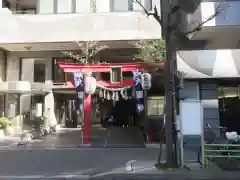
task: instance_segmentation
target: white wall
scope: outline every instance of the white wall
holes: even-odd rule
[[[99,41],[122,40],[149,39],[161,39],[161,28],[153,17],[148,17],[143,16],[140,12],[125,12],[123,13],[113,12],[111,13],[99,13],[98,15],[92,14],[75,14],[41,15],[12,15],[12,19],[9,19],[9,23],[14,21],[15,28],[13,32],[11,27],[6,26],[0,29],[0,43],[17,43],[40,42],[59,42],[74,41],[78,40],[87,41],[92,40]]]

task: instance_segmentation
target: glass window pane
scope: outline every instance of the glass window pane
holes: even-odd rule
[[[112,0],[112,6],[111,11],[116,12],[121,12],[128,11],[133,9],[133,4],[132,0]]]
[[[44,62],[40,63],[35,62],[34,65],[34,82],[45,82],[45,64]]]
[[[57,13],[71,13],[72,11],[72,3],[73,5],[72,0],[57,0]]]
[[[37,10],[38,8],[38,13],[41,14],[53,14],[54,12],[54,0],[38,0],[38,6]]]
[[[90,0],[75,0],[76,2],[76,8],[75,6],[76,10],[75,8],[76,13],[78,13],[89,12],[90,8]]]
[[[148,100],[148,115],[151,116],[156,116],[163,115],[164,113],[164,98],[162,97],[150,97]]]
[[[66,82],[66,78],[65,77],[66,73],[64,73],[62,69],[61,69],[56,65],[52,68],[54,68],[54,77],[53,82],[57,83],[61,83]],[[73,59],[68,58],[68,59],[64,57],[65,58],[54,58],[55,62],[55,64],[58,62],[72,63],[76,63],[77,61]],[[67,73],[70,75],[71,75],[71,73]]]
[[[221,97],[235,97],[239,95],[238,92],[238,88],[236,87],[219,87],[218,90],[218,96]]]

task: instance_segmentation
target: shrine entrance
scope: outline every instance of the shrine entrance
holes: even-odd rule
[[[85,94],[84,105],[84,115],[82,119],[83,130],[82,133],[82,144],[90,144],[93,146],[113,146],[144,147],[147,139],[146,136],[146,130],[143,121],[144,112],[140,114],[136,113],[136,98],[133,98],[133,88],[136,88],[133,79],[133,75],[132,71],[136,71],[138,69],[144,69],[144,63],[121,63],[84,65],[78,64],[62,63],[58,63],[58,65],[67,75],[67,81],[72,83],[72,89],[74,86],[74,72],[86,72],[91,71],[93,76],[96,80],[97,89],[95,90],[94,94]],[[111,74],[109,80],[104,76],[116,68],[120,68],[121,72],[130,72],[131,77],[120,77],[120,81],[116,80],[118,76],[116,72]],[[144,103],[142,92],[142,99],[140,103]],[[139,110],[141,111],[141,105]]]

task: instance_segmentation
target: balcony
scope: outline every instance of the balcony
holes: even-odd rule
[[[205,21],[214,14],[219,7],[223,10],[220,14],[209,21],[203,25],[202,29],[200,31],[193,33],[188,37],[193,40],[214,40],[219,39],[220,36],[222,40],[222,41],[226,43],[237,43],[236,40],[240,38],[240,16],[238,16],[240,7],[240,2],[239,0],[229,1],[225,0],[225,1],[220,0],[216,1],[215,0],[209,1],[205,1],[203,0],[195,11],[194,13],[186,15],[187,23],[188,30],[190,30],[197,26],[200,23]]]
[[[1,82],[0,85],[0,92],[12,93],[29,94],[39,94],[46,93],[52,90],[52,86],[51,84],[39,83],[31,83],[27,81],[9,81],[5,82]]]
[[[1,13],[0,23],[6,25],[0,29],[0,46],[9,50],[8,44],[19,43],[49,43],[54,42],[58,43],[80,41],[88,41],[92,40],[97,41],[124,41],[144,39],[161,39],[161,28],[157,22],[151,17],[148,18],[144,16],[139,12],[122,12],[116,13],[111,12],[111,13],[80,14],[62,14],[40,15],[35,15],[27,14],[23,15],[6,13]]]

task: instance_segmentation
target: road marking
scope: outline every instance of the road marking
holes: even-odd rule
[[[12,176],[0,176],[0,179],[6,179],[4,180],[13,179],[26,179],[24,180],[29,179],[57,179],[62,178],[60,179],[65,178],[72,178],[85,179],[91,177],[88,175],[79,175],[69,174],[67,175],[56,175],[52,176],[38,175],[32,175],[18,176],[20,175]]]

